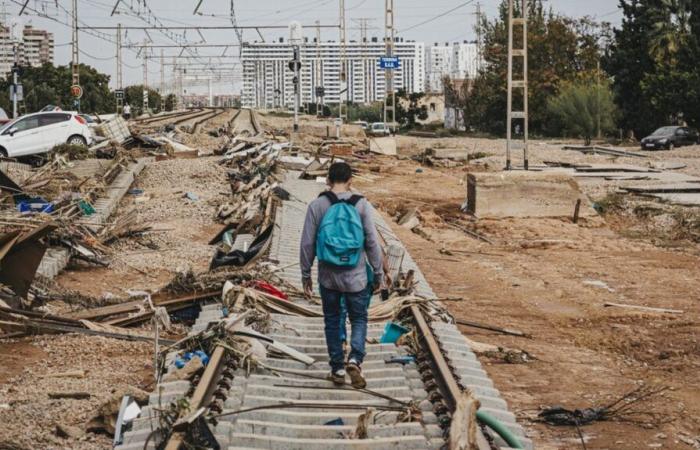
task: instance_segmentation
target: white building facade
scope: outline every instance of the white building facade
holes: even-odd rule
[[[470,43],[464,42],[462,43],[455,43],[452,48],[453,54],[451,62],[451,71],[450,76],[454,79],[474,79],[478,75],[479,65],[479,56],[478,45],[475,43]]]
[[[443,78],[448,77],[455,79],[474,79],[478,75],[478,71],[480,67],[478,47],[476,43],[463,42],[461,43],[456,42],[451,44],[445,43],[444,45],[437,43],[426,49],[426,91],[435,93],[443,91]]]
[[[293,55],[292,46],[286,42],[247,43],[242,47],[241,58],[243,70],[243,82],[241,101],[243,107],[262,108],[293,107],[294,101],[293,73],[287,66]],[[323,87],[325,92],[323,104],[337,104],[341,98],[340,62],[341,58],[341,45],[337,42],[320,42],[306,41],[301,46],[301,57],[300,86],[302,103],[316,103],[316,87]],[[342,93],[342,99],[357,103],[366,103],[384,100],[386,92],[384,69],[380,68],[379,58],[385,55],[385,44],[375,38],[365,42],[347,42],[345,50],[347,65],[347,93]],[[393,54],[399,58],[400,68],[394,71],[394,90],[405,89],[409,92],[423,92],[425,86],[424,43],[396,41]]]
[[[21,66],[26,66],[38,67],[45,63],[53,64],[54,60],[54,39],[53,34],[43,30],[37,29],[27,25],[22,29],[22,40],[17,43],[17,47],[18,61]],[[0,26],[0,77],[6,77],[11,71],[15,61],[14,49],[10,29],[4,26]]]
[[[451,46],[447,44],[443,45],[437,43],[426,49],[426,90],[429,92],[443,92],[443,78],[450,75],[452,68],[452,63],[453,51]]]

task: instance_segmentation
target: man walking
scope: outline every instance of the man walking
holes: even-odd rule
[[[373,209],[369,202],[361,196],[353,194],[350,189],[352,174],[350,166],[346,163],[335,163],[330,166],[327,179],[329,189],[309,204],[301,239],[300,262],[304,292],[309,298],[312,294],[311,269],[314,259],[318,258],[318,279],[324,316],[325,334],[331,371],[328,379],[340,385],[345,383],[346,370],[354,387],[363,388],[367,385],[360,369],[365,353],[369,300],[374,289],[384,282],[383,269],[383,257],[372,215]],[[345,303],[351,324],[351,350],[346,364],[344,364],[344,353],[341,338],[341,309],[341,297]],[[368,284],[368,272],[373,271],[373,286]]]

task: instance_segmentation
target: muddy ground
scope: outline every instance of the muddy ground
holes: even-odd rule
[[[154,371],[153,367],[154,347],[152,343],[137,343],[92,336],[69,335],[65,336],[40,336],[0,341],[0,424],[0,449],[27,450],[100,449],[111,448],[111,437],[106,433],[83,433],[87,423],[96,415],[103,404],[116,396],[120,398],[129,389],[142,394],[153,389]],[[112,219],[136,212],[138,223],[151,225],[152,231],[143,235],[120,239],[110,245],[110,267],[103,268],[81,262],[73,263],[49,284],[60,291],[69,290],[96,299],[127,298],[131,292],[143,290],[155,292],[180,273],[205,271],[215,250],[208,243],[221,227],[216,220],[217,207],[231,195],[225,169],[218,164],[218,157],[205,156],[195,159],[173,159],[150,163],[131,186],[144,192],[140,195],[125,195]],[[182,139],[207,154],[221,147],[226,139],[210,136],[208,131],[218,129],[232,119],[236,111],[230,110],[205,124],[199,134]],[[64,314],[89,306],[76,303],[51,302],[41,309],[54,314]],[[50,399],[49,392],[85,392],[91,396],[86,399]],[[74,427],[83,431],[76,436],[60,437],[56,426]],[[180,338],[184,331],[183,325],[175,323],[167,338]],[[83,370],[84,376],[61,376]],[[162,124],[151,127],[155,132]]]
[[[381,166],[381,173],[372,172],[373,182],[365,178],[356,180],[357,187],[369,197],[391,223],[440,297],[462,297],[461,301],[446,304],[457,318],[521,330],[531,335],[531,339],[505,336],[462,326],[462,331],[473,340],[527,351],[536,359],[526,364],[509,364],[498,358],[481,357],[482,363],[516,415],[520,418],[539,449],[584,449],[576,428],[548,426],[535,421],[541,407],[561,405],[570,409],[606,406],[641,385],[670,387],[668,391],[640,404],[638,410],[652,414],[625,418],[643,422],[607,421],[580,428],[588,449],[635,449],[648,448],[691,449],[700,440],[700,346],[699,341],[700,245],[689,241],[677,241],[673,247],[655,245],[654,239],[637,232],[634,239],[626,236],[627,226],[638,226],[619,215],[583,220],[574,225],[570,219],[514,219],[470,221],[459,209],[465,198],[464,175],[470,171],[481,171],[484,167],[470,166],[447,169],[420,168],[417,162],[385,158],[371,164]],[[396,217],[413,205],[421,212],[423,233],[418,234],[395,224]],[[607,302],[684,310],[682,314],[642,313],[627,309],[602,307]],[[446,219],[458,220],[458,224],[486,236],[493,244],[480,241],[447,224]]]
[[[572,409],[607,405],[641,385],[669,387],[667,391],[639,405],[639,410],[653,415],[631,417],[640,422],[608,421],[580,427],[587,449],[700,449],[700,348],[699,339],[700,247],[694,239],[691,219],[697,210],[669,207],[646,199],[609,197],[618,182],[592,181],[581,184],[591,200],[607,205],[605,215],[572,223],[570,219],[513,219],[472,221],[459,209],[465,198],[464,176],[470,171],[497,170],[503,166],[505,141],[463,138],[431,139],[398,137],[399,158],[372,158],[355,185],[377,206],[409,249],[438,295],[463,299],[446,304],[457,318],[522,330],[532,338],[511,337],[465,327],[461,331],[474,340],[527,351],[534,359],[529,363],[513,364],[496,357],[480,357],[487,371],[540,450],[584,449],[576,428],[548,426],[535,421],[539,408],[558,404]],[[32,449],[109,448],[109,437],[91,434],[73,440],[55,436],[56,425],[83,426],[105,400],[122,388],[151,389],[153,346],[96,338],[64,336],[27,338],[0,342],[0,422],[0,448]],[[114,244],[114,264],[107,269],[75,264],[57,278],[58,286],[94,296],[125,295],[131,289],[158,289],[183,269],[205,270],[214,248],[207,243],[220,227],[214,218],[218,203],[229,195],[225,172],[211,156],[197,159],[163,161],[150,165],[134,183],[149,199],[123,198],[117,215],[136,210],[141,220],[152,223],[157,231],[143,237],[122,240]],[[684,173],[700,176],[700,146],[653,153],[645,159],[592,156],[562,150],[559,144],[551,141],[532,143],[531,165],[551,160],[574,162],[618,162],[641,165],[671,162],[685,163]],[[481,157],[469,165],[447,168],[430,168],[405,158],[433,146],[468,148]],[[317,122],[304,118],[300,143],[313,151],[333,122]],[[411,206],[419,208],[423,233],[418,234],[395,224],[394,218]],[[608,302],[683,310],[682,314],[639,313],[633,310],[602,306]],[[92,394],[88,400],[51,400],[48,391],[83,390]],[[289,130],[290,119],[263,115],[259,120],[265,129]],[[209,135],[186,142],[210,150],[221,145],[222,140]],[[459,227],[476,230],[494,243],[489,244],[466,235]],[[87,370],[84,378],[61,378],[54,375],[77,370]],[[233,117],[233,112],[214,121],[217,128]],[[343,129],[356,140],[362,134],[351,127]],[[187,192],[196,194],[197,201],[186,198]]]

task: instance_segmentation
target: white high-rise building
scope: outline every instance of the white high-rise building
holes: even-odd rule
[[[426,49],[426,90],[429,92],[442,92],[443,88],[443,78],[450,75],[452,68],[452,62],[453,52],[452,47],[448,44],[442,45],[435,43],[434,45]]]
[[[475,79],[478,73],[479,63],[478,45],[475,43],[465,43],[454,43],[452,48],[453,52],[452,60],[451,75],[452,79]]]
[[[249,43],[242,46],[243,86],[241,96],[242,106],[260,108],[293,107],[294,99],[293,72],[287,67],[294,53],[290,44],[280,38],[279,42]],[[338,104],[340,97],[340,67],[341,45],[336,41],[326,42],[305,41],[301,46],[301,57],[300,86],[302,103],[316,103],[315,91],[317,87],[324,87],[323,104]],[[348,93],[342,95],[352,102],[365,103],[385,100],[385,85],[384,70],[380,68],[379,58],[385,55],[385,44],[374,38],[365,42],[348,41],[346,48]],[[394,71],[395,90],[405,89],[409,92],[423,92],[425,85],[424,44],[397,40],[394,47],[394,55],[399,58],[400,68]]]
[[[436,43],[432,46],[426,49],[426,90],[433,92],[442,92],[443,88],[443,78],[447,76],[453,79],[472,79],[476,78],[479,68],[479,64],[478,47],[476,43],[470,43],[466,42],[460,43],[456,42],[451,44],[447,43],[443,45]]]

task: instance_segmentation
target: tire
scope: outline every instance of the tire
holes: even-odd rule
[[[83,136],[79,135],[73,135],[68,138],[67,143],[67,144],[72,145],[78,145],[87,146],[87,142],[85,138]]]
[[[0,148],[0,157],[4,158],[8,158],[9,156],[7,150],[1,147]]]
[[[675,146],[673,142],[669,142],[666,146],[666,150],[674,150]]]

